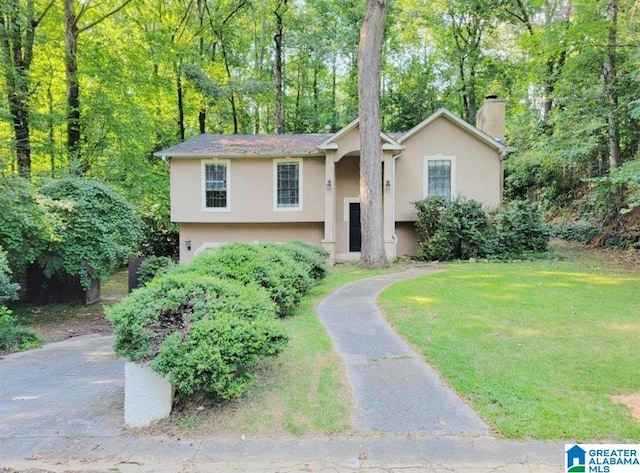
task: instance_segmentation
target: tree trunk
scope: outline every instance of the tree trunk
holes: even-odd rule
[[[65,32],[65,65],[67,92],[67,146],[68,158],[70,166],[81,159],[80,146],[81,135],[80,122],[80,86],[78,78],[77,51],[78,32],[74,0],[64,0]],[[80,170],[84,174],[89,168],[88,163],[82,163]]]
[[[275,133],[280,134],[284,133],[283,104],[283,29],[284,31],[283,15],[280,11],[281,7],[286,7],[288,0],[278,0],[277,6],[274,12],[276,20],[276,33],[274,36],[275,56],[274,73],[276,98],[275,103]]]
[[[181,69],[179,65],[176,65],[176,91],[177,95],[178,117],[177,123],[178,125],[178,135],[180,140],[184,142],[186,133],[185,132],[184,111],[183,90],[181,76]]]
[[[80,9],[80,13],[76,15],[75,0],[64,0],[65,40],[65,66],[67,90],[67,149],[70,166],[75,162],[80,162],[80,172],[84,175],[89,169],[89,161],[81,159],[81,121],[80,98],[80,86],[78,74],[77,52],[78,38],[81,33],[90,29],[121,10],[133,0],[125,0],[112,10],[92,21],[83,21],[84,25],[79,29],[78,20],[90,7],[90,2],[83,2]]]
[[[31,158],[30,135],[30,117],[28,101],[28,87],[26,81],[26,77],[21,77],[17,80],[23,83],[15,85],[14,91],[9,93],[9,106],[14,134],[18,172],[23,177],[30,178],[31,174]]]
[[[360,36],[358,64],[358,87],[361,149],[360,164],[360,186],[362,243],[360,264],[368,269],[389,266],[385,251],[382,194],[382,179],[381,170],[382,160],[380,108],[380,82],[382,47],[388,0],[367,0],[366,8]]]
[[[607,116],[609,147],[609,160],[610,168],[613,169],[620,166],[620,134],[618,116],[617,117],[619,102],[617,88],[616,68],[617,26],[618,0],[609,0],[607,9],[608,23],[608,42],[603,72],[603,87],[608,107]]]
[[[34,1],[27,1],[25,6],[21,6],[18,0],[10,2],[4,2],[0,17],[0,46],[2,53],[2,60],[6,84],[7,98],[15,142],[16,158],[19,174],[30,179],[31,173],[30,113],[29,97],[30,91],[28,74],[32,62],[35,33],[36,28],[44,16],[54,3],[50,1],[39,18],[35,17]]]

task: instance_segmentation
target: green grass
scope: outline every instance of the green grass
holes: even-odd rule
[[[640,424],[634,421],[626,408],[612,402],[610,396],[640,391],[640,273],[618,272],[597,265],[559,262],[450,264],[445,271],[394,285],[381,295],[379,303],[401,335],[407,338],[475,410],[504,437],[513,438],[636,441],[640,438]]]

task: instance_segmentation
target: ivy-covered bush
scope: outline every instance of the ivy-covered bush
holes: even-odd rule
[[[84,287],[89,287],[92,278],[104,278],[110,275],[137,247],[141,238],[140,223],[131,205],[105,185],[99,182],[71,176],[66,178],[54,180],[46,184],[41,191],[44,196],[48,198],[49,213],[55,221],[54,237],[47,246],[46,250],[39,255],[37,260],[47,276],[60,272],[79,277]]]
[[[305,269],[283,251],[274,245],[239,242],[221,246],[214,251],[204,252],[195,257],[190,264],[180,270],[184,272],[216,276],[221,278],[234,280],[246,285],[254,284],[265,289],[278,307],[278,314],[282,317],[292,315],[297,307],[302,297],[312,287],[312,279]]]
[[[7,253],[7,259],[10,267],[15,277],[20,280],[27,265],[34,262],[52,238],[52,222],[43,203],[43,199],[33,184],[26,179],[15,175],[11,175],[4,177],[0,177],[0,234],[0,244]]]
[[[416,228],[418,242],[417,253],[418,258],[426,260],[445,260],[479,258],[519,258],[533,253],[546,251],[551,231],[543,221],[541,213],[526,202],[516,201],[506,204],[495,212],[489,215],[483,210],[481,204],[475,201],[459,199],[448,202],[440,198],[430,198],[414,203],[418,213]]]
[[[149,282],[154,278],[162,275],[170,271],[175,265],[175,264],[171,258],[166,256],[149,256],[143,260],[138,269],[137,274],[139,285],[142,286]]]

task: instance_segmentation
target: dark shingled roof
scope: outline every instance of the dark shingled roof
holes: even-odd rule
[[[331,136],[331,134],[294,134],[272,135],[235,135],[201,134],[172,147],[156,152],[155,156],[180,157],[277,157],[317,155],[322,155],[317,147]]]

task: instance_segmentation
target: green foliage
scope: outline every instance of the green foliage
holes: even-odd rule
[[[613,197],[616,201],[618,209],[623,213],[627,213],[640,206],[640,158],[635,159],[627,162],[618,168],[611,171],[607,176],[590,181],[596,183],[595,191],[599,199],[604,201],[609,200]],[[622,198],[621,202],[617,201]]]
[[[140,285],[144,285],[156,277],[164,274],[171,270],[171,268],[176,265],[171,258],[164,256],[150,256],[145,258],[140,265],[137,272],[138,280]]]
[[[459,199],[448,202],[440,198],[429,198],[413,203],[418,210],[416,225],[418,243],[417,254],[420,259],[431,260],[445,260],[479,258],[517,258],[533,253],[546,251],[551,231],[543,222],[541,214],[528,203],[520,201],[510,202],[488,216],[477,201]]]
[[[235,280],[247,285],[254,284],[266,289],[277,306],[279,316],[288,316],[293,314],[302,297],[312,287],[312,280],[305,268],[297,264],[295,260],[272,244],[264,244],[260,245],[243,242],[238,242],[221,246],[214,251],[201,253],[188,265],[182,271],[199,274],[213,275],[221,278]]]
[[[312,245],[302,243],[298,241],[284,243],[277,246],[286,253],[297,263],[301,265],[314,281],[318,281],[326,277],[329,270],[327,263],[327,256],[321,248],[317,247],[313,248]]]
[[[28,264],[33,262],[44,249],[50,240],[53,229],[51,220],[42,204],[42,197],[28,180],[18,176],[12,175],[5,177],[0,177],[0,219],[0,244],[6,251],[9,265],[16,275],[21,274]]]
[[[62,272],[74,276],[79,276],[83,286],[88,287],[92,278],[105,278],[136,249],[141,237],[139,221],[130,205],[107,186],[97,181],[88,180],[77,177],[69,177],[48,182],[42,189],[42,193],[49,199],[48,208],[57,223],[54,232],[55,237],[50,241],[45,251],[39,255],[38,261],[47,276]]]
[[[546,251],[551,233],[549,227],[544,223],[541,213],[528,203],[524,201],[512,201],[501,207],[495,215],[495,222],[497,233],[497,254],[517,257],[530,252],[542,252]]]
[[[287,341],[287,335],[275,316],[293,313],[301,297],[312,287],[312,273],[318,280],[327,274],[322,250],[297,243],[280,245],[236,243],[200,254],[190,264],[158,277],[152,277],[159,269],[165,271],[172,266],[167,258],[151,258],[140,268],[144,279],[150,279],[146,285],[134,291],[106,313],[116,336],[115,349],[117,354],[135,361],[149,361],[155,370],[166,375],[182,397],[202,391],[220,401],[239,396],[252,385],[256,366],[263,357],[279,355]]]
[[[20,285],[11,281],[11,271],[8,265],[7,259],[7,255],[3,248],[0,245],[0,306],[6,302],[18,299],[18,293],[20,289]]]
[[[188,395],[201,391],[213,396],[217,400],[225,400],[241,396],[252,385],[255,376],[254,370],[263,357],[278,355],[286,347],[287,338],[282,328],[274,318],[260,317],[250,320],[221,312],[216,312],[193,322],[187,333],[174,332],[167,337],[152,365],[155,370],[166,375],[181,395]]]
[[[417,254],[419,258],[427,260],[438,260],[467,259],[473,257],[483,257],[492,253],[491,240],[489,233],[492,228],[488,217],[478,202],[471,200],[464,200],[460,199],[447,202],[440,198],[433,198],[413,203],[418,210],[418,217],[416,223],[417,232],[419,236]]]
[[[141,229],[143,237],[140,247],[140,253],[144,256],[161,256],[170,257],[177,255],[179,234],[177,225],[169,220],[168,214],[164,215],[159,212],[146,213],[141,215]]]
[[[596,236],[605,229],[584,214],[580,219],[564,219],[559,222],[555,223],[551,227],[554,235],[560,238],[567,240],[576,241],[587,244],[593,241]]]
[[[13,318],[11,310],[4,306],[0,305],[0,351],[16,351],[25,350],[41,346],[43,342],[39,334],[30,329],[18,326]]]
[[[136,290],[107,312],[107,317],[112,324],[116,336],[115,349],[117,354],[135,361],[151,361],[153,369],[167,376],[177,389],[179,397],[198,391],[203,391],[217,399],[228,399],[239,396],[250,386],[253,379],[252,371],[262,357],[276,355],[286,346],[287,338],[275,315],[275,308],[265,291],[253,286],[246,286],[234,281],[226,281],[214,277],[186,273],[182,274],[169,274],[154,279],[145,286]]]
[[[117,354],[133,361],[147,361],[155,358],[160,351],[165,338],[173,332],[188,332],[193,322],[205,317],[215,317],[220,313],[249,320],[266,317],[275,318],[275,308],[265,292],[255,286],[246,287],[239,283],[209,276],[190,273],[168,274],[152,280],[145,286],[135,290],[120,302],[107,310],[107,317],[113,327],[116,337],[115,348]]]

